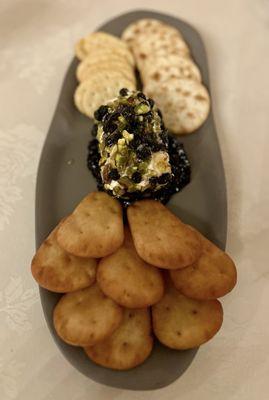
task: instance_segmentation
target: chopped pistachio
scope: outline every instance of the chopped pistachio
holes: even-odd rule
[[[120,138],[118,141],[118,145],[125,145],[125,139],[124,138]]]
[[[150,107],[146,104],[144,103],[142,103],[135,106],[135,110],[134,110],[136,114],[140,115],[141,114],[145,114],[149,112],[150,111]]]
[[[128,144],[132,139],[133,141],[134,135],[130,133],[126,130],[124,130],[122,134],[124,138],[127,142]]]

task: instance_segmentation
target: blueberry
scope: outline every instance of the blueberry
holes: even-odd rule
[[[120,175],[117,169],[115,168],[111,170],[108,175],[109,179],[114,180],[118,180],[120,177]]]
[[[158,178],[156,177],[152,177],[149,179],[150,183],[153,187],[157,185],[158,181]]]
[[[149,104],[151,107],[152,109],[155,103],[153,99],[149,98],[148,100]]]
[[[165,184],[169,182],[171,178],[171,175],[169,173],[165,173],[163,174],[159,177],[158,178],[158,183],[161,184]]]
[[[152,144],[151,148],[152,152],[158,152],[163,150],[167,150],[166,149],[165,145],[161,143],[156,143],[156,142]]]
[[[135,150],[142,144],[142,140],[139,135],[135,135],[133,139],[129,144],[130,148],[133,148],[131,149]]]
[[[119,92],[120,95],[124,97],[128,95],[129,92],[127,88],[122,88]]]
[[[116,124],[113,122],[109,120],[105,122],[103,126],[103,129],[105,133],[110,133],[114,132],[117,128],[117,124]]]
[[[94,113],[94,118],[99,121],[102,121],[103,117],[108,113],[108,106],[101,105]]]
[[[144,145],[139,145],[136,152],[138,159],[143,160],[145,160],[150,157],[151,153],[150,148]]]
[[[138,99],[141,99],[146,100],[146,96],[143,94],[145,93],[139,92],[137,94]]]
[[[91,131],[93,137],[96,137],[97,135],[98,125],[96,124],[94,124]]]
[[[140,172],[137,171],[132,174],[132,178],[131,178],[134,183],[140,183],[142,178],[142,176]]]
[[[159,108],[158,110],[157,108],[157,112],[160,118],[162,118],[162,113]]]
[[[117,143],[118,141],[122,136],[120,133],[116,132],[113,133],[109,135],[105,138],[105,142],[106,146],[110,146],[109,147]]]

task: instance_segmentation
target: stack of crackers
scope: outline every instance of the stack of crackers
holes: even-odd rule
[[[143,84],[143,90],[149,97],[153,98],[163,114],[164,121],[167,128],[172,132],[176,134],[185,134],[190,133],[198,129],[204,122],[208,116],[210,105],[210,98],[207,90],[201,82],[202,78],[199,68],[192,59],[190,50],[182,35],[177,29],[158,20],[152,19],[140,19],[127,27],[122,34],[122,38],[128,45],[134,56]]]
[[[76,74],[79,84],[75,92],[74,98],[75,104],[79,111],[89,117],[93,118],[94,112],[99,106],[116,97],[120,89],[124,87],[133,90],[136,88],[136,81],[134,69],[134,60],[132,55],[125,42],[115,36],[102,32],[96,32],[85,37],[78,41],[75,48],[76,55],[80,62],[77,67]]]
[[[162,204],[153,200],[142,200],[128,207],[127,212],[128,223],[124,226],[121,204],[117,200],[102,192],[94,192],[85,197],[70,215],[61,221],[39,248],[32,262],[32,273],[39,285],[49,290],[64,294],[55,308],[53,318],[56,332],[67,344],[83,347],[89,358],[96,363],[105,367],[120,370],[130,369],[142,363],[151,353],[153,346],[153,332],[159,341],[170,348],[180,350],[196,347],[212,338],[222,326],[223,312],[221,304],[217,299],[232,290],[236,283],[236,268],[230,257],[192,227],[186,225]]]

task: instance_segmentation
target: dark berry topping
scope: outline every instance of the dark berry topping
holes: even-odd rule
[[[120,133],[116,132],[113,133],[109,135],[105,138],[105,142],[106,146],[110,146],[109,147],[117,143],[118,141],[122,136]]]
[[[97,135],[98,125],[96,124],[94,124],[91,131],[93,137],[96,137]]]
[[[138,91],[137,96],[139,99],[143,99],[146,100],[146,96],[143,94],[145,93],[139,92]]]
[[[158,178],[158,183],[161,184],[165,184],[169,182],[171,178],[171,175],[169,173],[165,173],[163,174],[159,177]]]
[[[94,118],[99,121],[102,121],[103,117],[108,113],[108,106],[105,106],[103,105],[101,106],[96,110],[94,114]]]
[[[157,108],[157,112],[160,118],[162,118],[162,113],[159,108],[158,110]]]
[[[136,152],[138,159],[143,160],[145,160],[150,157],[151,153],[150,148],[144,145],[139,145]]]
[[[115,168],[111,170],[108,175],[109,179],[114,180],[118,180],[120,177],[120,175],[117,169]]]
[[[148,101],[152,109],[153,105],[154,107],[155,102],[150,98],[149,97]]]
[[[119,92],[120,95],[124,97],[128,95],[129,92],[127,88],[122,88]]]
[[[132,176],[132,181],[135,183],[139,183],[141,182],[142,176],[140,172],[137,171],[133,173]]]

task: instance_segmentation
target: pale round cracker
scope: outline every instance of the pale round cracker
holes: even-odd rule
[[[93,346],[85,348],[85,351],[89,358],[96,363],[104,367],[119,370],[127,370],[135,367],[144,362],[151,353],[153,345],[153,340],[151,336],[151,327],[149,309],[131,309],[133,310],[125,309],[122,323],[114,333],[106,340]]]
[[[141,200],[128,207],[127,214],[129,224],[136,250],[140,257],[148,263],[166,269],[174,269],[183,268],[194,263],[199,257],[201,253],[201,243],[198,235],[186,225],[161,203],[154,200]]]
[[[89,35],[84,38],[83,46],[86,56],[84,57],[90,57],[94,58],[97,54],[117,54],[123,57],[130,65],[134,66],[135,62],[133,56],[128,47],[126,43],[118,37],[107,34],[103,32],[96,32]]]
[[[164,296],[161,301],[152,307],[152,311],[153,329],[155,334],[161,343],[173,349],[183,350],[197,347],[211,339],[219,330],[223,321],[223,310],[221,304],[218,300],[209,300],[199,301],[187,298],[170,285],[169,285]]]
[[[75,53],[77,57],[79,60],[83,60],[87,55],[87,53],[85,47],[85,42],[84,38],[81,38],[75,45]]]
[[[172,33],[181,36],[180,32],[175,28],[162,22],[162,21],[156,19],[144,18],[145,19],[140,19],[129,25],[125,29],[121,35],[122,39],[126,41],[130,46],[135,42],[142,36],[149,35],[153,35],[160,32],[160,31]]]
[[[104,72],[117,71],[121,73],[125,78],[131,80],[135,84],[136,80],[134,71],[132,67],[126,62],[119,59],[115,61],[107,59],[102,62],[93,63],[89,63],[87,57],[84,61],[79,64],[76,70],[76,76],[79,82],[84,81],[88,79],[93,75],[99,72]]]
[[[115,199],[103,192],[93,192],[84,198],[78,205],[73,212],[63,223],[59,228],[57,232],[57,240],[61,247],[65,249],[68,253],[81,257],[86,257],[101,258],[114,252],[122,245],[124,238],[122,210],[120,203]]]
[[[32,274],[39,285],[53,292],[65,293],[88,287],[94,283],[95,279],[97,262],[92,258],[80,258],[69,254],[59,246],[56,238],[56,234],[59,226],[57,226],[40,246],[35,255],[32,261],[31,268]]]
[[[154,55],[148,59],[143,68],[140,72],[145,85],[151,81],[156,81],[157,83],[161,83],[172,78],[182,79],[181,78],[191,79],[196,81],[201,82],[201,74],[199,69],[195,63],[188,57],[183,57],[179,55],[168,55],[165,57],[157,57]]]
[[[85,92],[87,88],[85,85],[81,84],[79,84],[76,88],[74,95],[74,103],[76,107],[80,112],[84,114],[83,101],[83,97]]]
[[[127,227],[125,230],[125,239],[123,245],[113,254],[102,259],[98,265],[97,280],[100,287],[105,294],[121,305],[128,308],[143,308],[149,306],[158,302],[163,295],[164,290],[163,279],[160,270],[142,260],[136,252],[131,235]]]
[[[150,80],[144,88],[144,92],[149,96],[155,100],[157,106],[159,107],[163,114],[164,123],[169,130],[176,134],[185,134],[190,133],[196,130],[204,123],[208,116],[210,108],[210,99],[207,89],[201,83],[188,79],[180,79],[172,78],[160,84],[159,84]]]
[[[96,283],[89,288],[83,289],[64,295],[55,307],[53,315],[53,321],[55,329],[60,338],[69,344],[76,346],[90,346],[106,339],[117,329],[121,322],[123,317],[123,310],[115,302],[104,295]]]
[[[124,52],[131,63],[132,65],[133,63],[133,58],[129,56],[130,52],[126,43],[121,39],[113,35],[103,32],[95,32],[88,35],[84,38],[84,47],[86,52],[88,52],[88,53],[97,48],[105,49],[110,48],[116,49],[120,49]]]
[[[185,41],[179,36],[163,35],[154,35],[150,36],[142,37],[133,45],[133,50],[139,69],[143,69],[144,66],[148,59],[150,60],[153,56],[156,58],[163,58],[167,57],[171,55],[179,55],[183,56],[188,57],[190,53],[189,49]]]
[[[197,231],[202,244],[202,253],[198,260],[189,267],[179,270],[170,271],[171,278],[176,288],[183,294],[188,297],[201,300],[214,299],[224,296],[234,288],[237,278],[236,268],[234,263],[228,255]]]
[[[93,76],[88,79],[80,84],[85,87],[85,91],[83,91],[82,105],[83,113],[87,115],[88,117],[93,118],[95,111],[103,104],[105,104],[112,99],[118,96],[120,89],[125,88],[131,90],[135,90],[135,85],[132,81],[127,79],[122,75],[120,71],[100,71]]]

